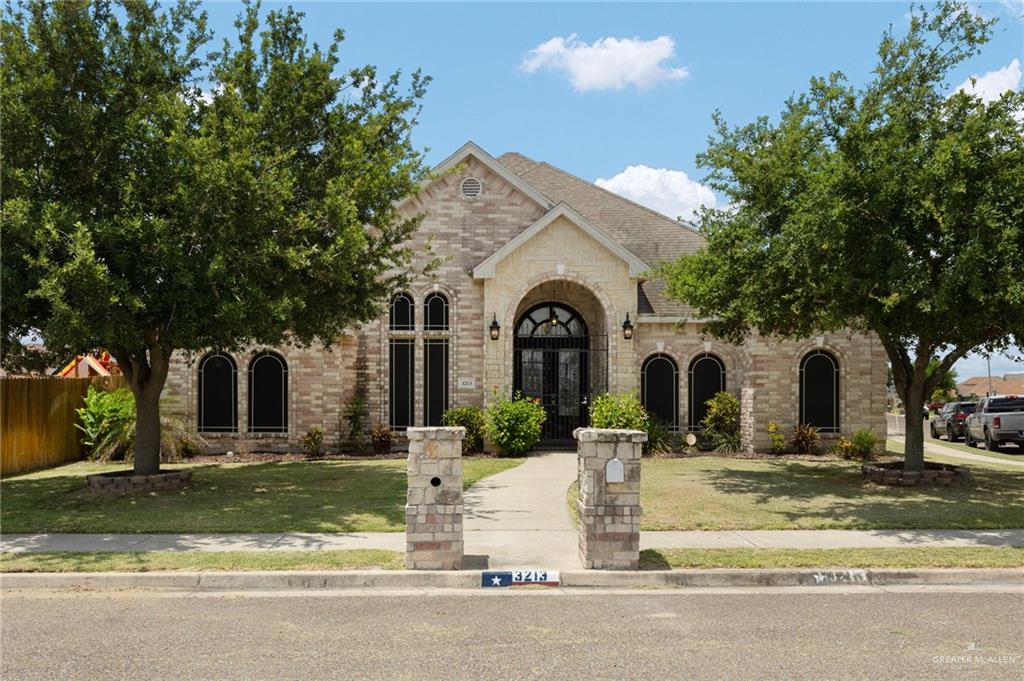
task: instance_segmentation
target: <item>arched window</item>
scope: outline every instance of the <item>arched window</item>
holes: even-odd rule
[[[674,430],[678,428],[678,368],[676,362],[667,355],[659,353],[650,356],[643,363],[641,373],[641,402],[648,412],[666,426]]]
[[[287,432],[287,364],[280,355],[267,351],[256,355],[250,363],[248,372],[249,408],[249,432]]]
[[[434,292],[427,296],[424,302],[424,330],[440,330],[445,331],[449,329],[449,319],[448,300],[442,293]]]
[[[712,398],[715,394],[726,390],[726,373],[724,364],[720,358],[710,353],[701,353],[690,362],[688,373],[688,415],[689,429],[695,431],[703,429],[702,422],[707,414],[707,401]]]
[[[390,304],[389,327],[390,330],[412,330],[415,328],[414,321],[414,306],[412,297],[406,293],[398,293],[392,299]]]
[[[515,333],[517,337],[574,336],[584,336],[588,333],[586,324],[578,314],[570,308],[556,303],[544,303],[531,309],[519,319]]]
[[[205,433],[224,432],[237,432],[237,367],[233,359],[228,355],[214,352],[204,356],[199,364],[198,417],[198,430]]]
[[[839,363],[832,354],[819,349],[811,352],[804,356],[800,364],[800,422],[813,426],[822,432],[839,432]]]

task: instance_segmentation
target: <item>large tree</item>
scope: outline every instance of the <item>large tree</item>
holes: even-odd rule
[[[812,80],[808,92],[788,99],[777,121],[765,117],[745,126],[731,127],[716,113],[716,132],[697,162],[708,171],[709,184],[729,199],[726,209],[705,211],[700,219],[707,249],[664,268],[670,295],[692,304],[709,322],[710,333],[740,343],[754,329],[768,336],[803,339],[821,331],[848,329],[876,334],[887,352],[896,389],[909,414],[920,414],[925,401],[946,371],[971,349],[1003,350],[1024,339],[1024,93],[1008,92],[990,103],[950,87],[951,70],[979,52],[990,36],[993,25],[962,4],[948,1],[932,13],[917,7],[905,35],[885,32],[878,49],[878,63],[867,83],[855,88],[840,72]],[[904,467],[911,471],[923,467],[923,435],[920,418],[908,419]]]
[[[237,20],[235,40],[213,52],[205,15],[194,0],[181,0],[168,9],[144,0],[37,2],[5,10],[2,26],[3,87],[2,128],[4,339],[8,349],[30,330],[40,333],[48,346],[79,351],[106,348],[116,358],[136,399],[137,411],[134,470],[141,474],[159,471],[159,401],[173,353],[289,343],[330,345],[348,325],[373,317],[410,260],[402,245],[418,223],[395,212],[396,202],[414,190],[426,171],[409,138],[428,79],[414,72],[404,90],[399,73],[380,78],[373,67],[342,68],[339,58],[340,30],[326,49],[306,41],[301,15],[290,8],[261,15],[258,4],[247,4]]]

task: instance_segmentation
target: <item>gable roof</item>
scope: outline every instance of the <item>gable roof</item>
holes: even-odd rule
[[[572,222],[622,260],[628,264],[630,277],[636,277],[651,268],[646,263],[603,231],[582,215],[564,202],[560,202],[551,210],[472,269],[474,278],[491,278],[495,276],[495,268],[498,263],[556,220],[563,217]]]
[[[627,249],[642,261],[652,265],[677,259],[682,255],[695,253],[705,245],[705,238],[691,226],[663,215],[548,164],[536,161],[518,153],[510,152],[500,156],[497,160],[527,183],[555,202],[564,202],[619,244]],[[680,318],[694,316],[694,311],[689,306],[664,296],[665,284],[659,280],[641,281],[638,288],[638,306],[647,314]]]
[[[555,202],[566,203],[644,261],[651,263],[677,259],[681,255],[695,252],[705,245],[704,237],[691,227],[584,180],[544,162],[539,162],[517,153],[511,152],[500,156],[497,160],[530,185]]]
[[[469,141],[431,170],[432,179],[443,175],[466,160],[467,157],[472,156],[489,169],[547,210],[551,208],[556,204],[535,187],[527,182],[472,141]]]

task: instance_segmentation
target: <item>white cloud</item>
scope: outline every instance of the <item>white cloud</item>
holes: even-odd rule
[[[684,171],[652,168],[644,165],[632,165],[609,179],[598,178],[595,182],[598,186],[618,194],[672,218],[682,217],[687,220],[695,219],[697,209],[702,205],[712,208],[716,207],[717,201],[715,194],[708,188],[689,178]]]
[[[976,353],[971,353],[953,365],[958,375],[957,381],[962,382],[968,378],[988,375],[988,365],[984,354]],[[1024,373],[1024,361],[1016,361],[1001,354],[993,354],[991,358],[991,372],[993,377],[1002,376],[1008,373]],[[1024,348],[1011,347],[1010,353],[1019,356],[1024,353]]]
[[[1018,21],[1024,21],[1024,0],[1001,0],[1001,2],[1008,14]]]
[[[973,94],[988,102],[997,99],[1006,91],[1019,89],[1022,77],[1022,69],[1020,59],[1015,57],[1008,65],[1000,69],[994,70],[978,76],[973,76],[964,81],[956,90]]]
[[[631,85],[641,90],[648,89],[663,81],[677,81],[689,77],[689,70],[684,67],[670,67],[663,63],[675,56],[675,44],[672,38],[663,36],[647,41],[636,38],[600,38],[591,44],[581,41],[575,33],[566,38],[556,36],[526,53],[520,68],[526,73],[531,74],[541,70],[551,70],[565,73],[574,90],[581,92],[592,90],[620,90]]]

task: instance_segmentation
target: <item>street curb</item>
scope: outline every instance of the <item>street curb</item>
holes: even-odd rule
[[[354,570],[344,571],[295,572],[289,571],[237,572],[59,573],[9,573],[0,575],[0,589],[147,588],[201,590],[285,590],[385,588],[418,589],[473,589],[481,587],[481,571],[415,571]],[[869,586],[934,585],[1024,585],[1024,569],[707,569],[682,569],[658,571],[567,571],[560,574],[562,587],[587,588],[765,587],[858,585]]]

